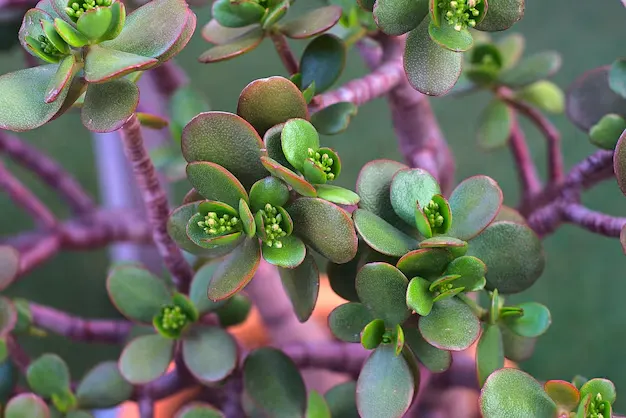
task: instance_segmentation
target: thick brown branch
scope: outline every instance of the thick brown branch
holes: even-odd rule
[[[184,258],[180,249],[168,234],[166,225],[169,214],[169,208],[166,195],[159,182],[154,166],[144,145],[140,124],[137,118],[134,114],[122,128],[121,135],[127,157],[131,164],[144,202],[149,222],[153,230],[154,241],[166,265],[179,289],[183,292],[187,292],[193,273],[192,269]]]
[[[93,211],[95,206],[92,200],[76,180],[56,162],[47,156],[25,142],[5,132],[0,131],[0,151],[4,152],[12,158],[12,160],[18,163],[34,173],[44,182],[59,193],[61,197],[65,199],[72,208],[74,212],[81,214]]]
[[[290,75],[293,75],[299,72],[299,65],[288,43],[286,37],[282,33],[278,32],[271,32],[271,38],[276,50],[283,64]]]

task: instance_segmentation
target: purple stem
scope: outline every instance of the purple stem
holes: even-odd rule
[[[531,197],[540,192],[542,186],[537,171],[536,166],[533,160],[523,132],[519,126],[516,115],[513,115],[514,119],[513,126],[511,131],[509,145],[517,167],[520,181],[522,194],[522,201],[526,201]]]

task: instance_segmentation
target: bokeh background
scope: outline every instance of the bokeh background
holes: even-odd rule
[[[626,313],[623,297],[626,293],[626,261],[618,241],[594,235],[566,225],[544,241],[548,262],[542,278],[530,290],[509,299],[514,302],[534,300],[549,306],[554,324],[539,341],[534,357],[521,366],[540,379],[571,379],[576,373],[591,377],[605,376],[616,382],[618,391],[617,411],[626,410],[626,388],[626,363],[621,358],[626,342]],[[572,1],[568,0],[534,1],[527,1],[525,18],[510,30],[526,35],[528,54],[548,49],[560,51],[563,58],[563,68],[553,79],[564,89],[584,71],[606,64],[625,54],[623,38],[626,21],[626,10],[619,0]],[[106,251],[62,253],[6,292],[89,317],[116,316],[104,290],[108,260]],[[479,94],[461,98],[432,98],[434,109],[456,157],[458,180],[476,174],[485,174],[497,179],[505,192],[505,203],[515,207],[518,197],[518,184],[512,159],[507,149],[486,154],[476,147],[475,132],[479,112],[487,102],[488,95]],[[235,111],[239,91],[254,78],[285,74],[268,40],[252,53],[228,62],[210,65],[199,64],[196,59],[207,47],[198,30],[186,50],[176,60],[190,75],[193,85],[209,98],[214,110]],[[353,187],[360,167],[369,160],[380,158],[402,159],[396,148],[388,110],[383,98],[362,107],[346,133],[322,139],[329,146],[336,148],[342,157],[344,171],[338,183],[345,187]],[[19,136],[56,158],[96,197],[98,191],[91,134],[82,127],[77,113],[71,113],[44,127]],[[70,360],[75,379],[98,359],[115,357],[118,352],[110,347],[69,343],[55,337],[45,340],[32,339],[26,342],[28,350],[34,355],[44,350],[57,352]],[[595,150],[584,133],[579,131],[562,116],[550,117],[562,132],[566,164],[568,168]],[[626,214],[626,200],[614,181],[607,181],[584,196],[584,204],[614,215]],[[32,221],[18,210],[4,195],[0,195],[0,235],[12,234],[33,227]],[[68,215],[59,201],[29,174],[8,164],[60,217]],[[546,153],[543,139],[535,129],[525,124],[527,135],[541,174],[545,174]],[[0,74],[22,68],[22,52],[16,48],[0,55]],[[356,51],[352,51],[341,83],[367,72]],[[323,0],[300,0],[295,5],[294,15],[321,4]],[[210,19],[209,7],[197,9],[199,28]],[[304,42],[292,44],[297,53],[303,49]],[[177,195],[188,187],[181,183]]]

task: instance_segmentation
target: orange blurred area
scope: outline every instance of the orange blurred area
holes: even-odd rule
[[[245,322],[238,326],[229,328],[229,330],[238,340],[243,346],[250,349],[268,344],[267,333],[259,315],[254,308]],[[323,326],[327,326],[327,318],[330,313],[337,305],[347,302],[335,294],[331,289],[327,278],[323,277],[321,282],[319,298],[316,307],[312,316],[312,320]],[[191,398],[195,395],[197,389],[190,389],[157,402],[156,405],[155,418],[172,418],[177,410]],[[139,418],[138,410],[135,403],[127,402],[123,406],[120,418]],[[468,355],[473,357],[476,349],[475,344],[468,349]],[[506,359],[505,367],[514,367],[515,364]]]

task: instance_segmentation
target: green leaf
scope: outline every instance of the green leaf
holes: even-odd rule
[[[453,88],[461,73],[463,55],[442,47],[430,38],[429,32],[430,18],[425,18],[419,26],[410,32],[407,38],[404,56],[404,66],[409,82],[414,88],[422,93],[433,96],[440,96],[445,94]]]
[[[12,247],[4,245],[0,245],[0,291],[6,289],[14,280],[19,272],[20,254],[17,250]]]
[[[445,275],[460,275],[461,277],[455,281],[455,287],[464,287],[467,292],[475,291],[481,289],[487,269],[485,263],[481,260],[475,257],[469,256],[462,256],[450,262],[446,269]]]
[[[106,281],[107,291],[112,302],[121,313],[130,319],[145,323],[151,323],[154,316],[159,312],[161,307],[170,302],[172,296],[164,282],[145,269],[134,266],[122,266],[113,268]]]
[[[405,254],[397,263],[396,267],[408,277],[413,277],[417,276],[429,278],[440,275],[454,258],[448,250],[434,248],[430,249],[419,249]]]
[[[175,140],[180,141],[183,129],[198,113],[209,111],[209,105],[202,95],[195,89],[187,85],[176,90],[176,91],[170,99],[168,106],[170,118],[170,131]]]
[[[310,41],[304,51],[300,63],[300,71],[302,78],[301,86],[307,87],[314,83],[316,94],[322,93],[331,87],[337,80],[341,74],[345,66],[346,58],[346,48],[343,42],[335,36],[330,34],[324,34]]]
[[[236,246],[240,244],[245,236],[242,231],[236,231],[227,232],[221,235],[209,236],[199,224],[205,220],[205,215],[198,213],[189,218],[186,231],[187,235],[194,244],[208,251],[210,256],[219,257],[225,255],[231,252]],[[218,207],[231,209],[230,206],[218,202],[206,201],[212,203],[214,208]],[[224,210],[216,213],[221,216],[225,212],[230,215],[231,210]],[[232,209],[233,214],[230,216],[237,216],[237,212]]]
[[[208,296],[211,300],[216,301],[225,299],[233,295],[239,291],[252,280],[253,276],[257,269],[261,258],[258,238],[247,238],[222,262],[214,274],[208,288]]]
[[[477,370],[479,385],[482,387],[489,376],[495,371],[504,367],[504,355],[502,337],[499,326],[492,324],[486,324],[482,335],[478,343],[476,356]]]
[[[613,150],[616,146],[618,141],[623,133],[626,129],[626,121],[622,116],[615,114],[607,114],[600,119],[597,124],[591,127],[589,134],[591,143],[602,149]]]
[[[94,418],[94,416],[89,412],[82,410],[70,410],[65,416],[65,418]]]
[[[551,317],[550,312],[547,307],[535,302],[529,302],[515,306],[523,310],[523,316],[510,316],[503,318],[511,331],[523,337],[532,338],[538,337],[546,332],[551,323]]]
[[[381,319],[375,319],[364,327],[361,333],[361,343],[364,348],[370,350],[374,349],[380,345],[383,341],[383,337],[386,331],[385,322]]]
[[[451,25],[447,24],[437,25],[432,21],[431,21],[428,28],[431,39],[444,48],[456,52],[463,52],[469,50],[473,45],[473,38],[468,29],[463,29],[458,31]]]
[[[502,31],[509,28],[523,17],[525,6],[525,0],[488,0],[489,8],[482,21],[476,27],[477,30],[490,32],[497,31]]]
[[[406,305],[420,316],[427,316],[432,310],[434,302],[434,296],[430,290],[430,282],[420,277],[413,277],[409,283],[406,295]]]
[[[486,418],[508,418],[512,416],[544,418],[554,418],[557,413],[557,406],[544,391],[540,384],[528,374],[517,369],[505,368],[493,373],[486,381],[481,391],[480,404],[482,414]]]
[[[372,313],[375,318],[384,319],[387,325],[394,326],[401,323],[409,317],[410,313],[406,305],[406,297],[408,281],[401,271],[389,264],[379,262],[377,263],[369,263],[362,267],[357,274],[356,285],[357,292],[361,301]]]
[[[491,290],[496,288],[503,294],[518,293],[532,286],[542,273],[545,265],[545,257],[540,240],[532,230],[525,226],[511,222],[496,222],[487,227],[481,234],[472,240],[467,254],[477,257],[487,265],[487,289]]]
[[[122,32],[114,39],[101,43],[102,47],[156,59],[162,62],[179,52],[188,42],[195,28],[196,20],[195,15],[189,9],[184,0],[153,0],[138,8],[128,16]]]
[[[274,246],[270,247],[264,244],[261,247],[264,260],[273,265],[284,268],[292,269],[300,265],[304,260],[306,253],[306,248],[303,242],[298,237],[292,236],[287,236],[280,239],[283,245],[280,249]]]
[[[321,199],[304,197],[298,199],[286,209],[293,220],[294,226],[294,234],[300,237],[305,243],[330,261],[340,264],[348,262],[356,255],[358,242],[353,223],[348,213],[334,204]]]
[[[282,180],[294,189],[298,193],[303,196],[312,197],[317,197],[317,192],[313,185],[289,169],[283,166],[274,160],[263,155],[260,160],[264,167],[274,176]]]
[[[280,32],[293,39],[300,39],[309,38],[325,32],[336,24],[339,20],[342,14],[341,8],[336,6],[328,6],[326,7],[319,7],[295,19],[289,21],[279,27]]]
[[[403,356],[396,356],[393,345],[382,345],[375,350],[365,363],[357,381],[356,398],[359,413],[365,417],[378,417],[401,418],[408,409],[413,399],[415,389],[415,380],[412,371]]]
[[[503,84],[515,88],[523,87],[549,77],[555,74],[560,69],[562,61],[561,57],[558,53],[551,51],[544,51],[536,54],[524,59],[515,67],[502,73],[499,80]]]
[[[296,267],[292,269],[286,268],[278,268],[283,286],[291,302],[295,313],[300,322],[306,322],[312,314],[318,298],[320,283],[319,271],[314,258],[308,253],[303,261]]]
[[[501,38],[496,45],[500,53],[502,60],[502,69],[508,69],[514,67],[519,61],[523,55],[525,47],[525,39],[523,35],[517,33],[513,33]]]
[[[449,369],[452,363],[452,356],[450,351],[442,350],[433,346],[427,342],[416,328],[405,328],[404,331],[405,339],[410,349],[420,362],[429,370],[434,373],[440,373]]]
[[[565,106],[565,94],[555,83],[545,80],[541,80],[529,85],[523,89],[516,93],[516,98],[531,104],[535,107],[546,112],[557,114],[563,113]]]
[[[502,205],[500,210],[494,221],[508,221],[518,223],[523,225],[527,225],[527,222],[523,215],[520,214],[517,210],[512,208],[505,205]]]
[[[549,380],[544,385],[544,390],[559,407],[567,411],[573,411],[580,402],[580,394],[576,386],[568,382],[559,380]]]
[[[262,28],[265,30],[269,30],[284,17],[288,10],[290,5],[290,0],[276,0],[273,4],[269,4],[269,6],[266,10],[263,17],[262,22]]]
[[[107,361],[99,364],[90,370],[81,381],[76,390],[76,394],[79,407],[87,409],[99,409],[110,408],[115,406],[130,399],[133,393],[133,389],[132,385],[125,381],[119,371],[116,361]]]
[[[418,244],[416,240],[397,229],[373,213],[363,209],[358,209],[353,212],[353,216],[356,229],[360,235],[371,248],[383,254],[400,257],[417,248]]]
[[[338,186],[323,184],[319,184],[314,187],[316,188],[318,197],[324,200],[334,203],[342,205],[356,205],[360,201],[360,197],[355,193],[348,189],[343,188]]]
[[[253,184],[249,194],[250,200],[250,207],[254,213],[264,209],[265,205],[269,204],[275,207],[281,207],[285,205],[289,199],[289,190],[285,184],[276,178],[269,176],[260,180]]]
[[[45,10],[39,7],[27,10],[21,23],[18,34],[18,38],[24,50],[34,56],[40,58],[39,54],[30,47],[27,38],[38,40],[39,36],[46,35],[43,22],[48,22],[53,21],[52,16]]]
[[[504,347],[505,357],[516,362],[521,362],[529,359],[533,354],[537,339],[535,338],[528,338],[522,337],[512,332],[505,323],[501,323],[501,329]]]
[[[259,4],[251,1],[245,1],[234,3],[229,0],[216,0],[212,7],[212,15],[223,27],[237,28],[247,26],[261,21],[265,13],[265,8]]]
[[[131,341],[124,349],[118,361],[118,365],[121,375],[129,382],[135,385],[140,385],[145,384],[156,379],[165,373],[172,359],[174,350],[175,340],[168,339],[164,338],[157,334],[151,334],[138,337]]]
[[[28,384],[33,391],[39,395],[48,398],[58,394],[62,394],[69,390],[71,381],[69,369],[65,361],[55,354],[44,354],[32,362],[29,366],[26,372],[26,377]]]
[[[336,264],[329,261],[327,264],[326,270],[330,286],[335,293],[342,298],[348,301],[359,301],[358,296],[356,293],[355,283],[359,260],[358,256],[349,262],[344,264]]]
[[[467,250],[468,244],[464,241],[456,238],[444,236],[437,236],[432,238],[426,239],[420,242],[420,248],[446,248],[454,254],[452,255],[459,256],[464,255]]]
[[[289,163],[299,171],[303,172],[304,162],[310,157],[308,149],[312,149],[315,153],[319,148],[319,135],[311,123],[303,119],[291,119],[284,124],[281,135],[282,152]]]
[[[119,78],[102,84],[89,84],[86,94],[84,103],[82,107],[81,118],[84,126],[91,131],[96,132],[111,132],[121,128],[130,118],[134,112],[138,104],[139,96],[139,91],[136,85],[127,79],[123,78]]]
[[[356,116],[358,110],[357,106],[349,102],[340,102],[329,106],[315,113],[311,117],[311,122],[319,133],[325,135],[334,135],[342,132],[347,129],[352,117]]]
[[[159,62],[155,59],[125,52],[104,48],[96,45],[90,47],[85,59],[85,78],[90,83],[100,83],[119,78],[136,71],[145,71]],[[93,10],[102,10],[102,8],[92,9]]]
[[[49,408],[43,400],[34,394],[28,393],[23,393],[12,398],[6,405],[4,418],[49,418],[50,416]]]
[[[373,15],[377,25],[384,33],[394,36],[398,36],[406,33],[416,28],[429,13],[429,0],[378,0],[375,6]]]
[[[113,3],[110,7],[111,13],[112,14],[111,23],[106,32],[101,39],[104,40],[111,40],[115,38],[120,34],[124,27],[126,23],[126,9],[124,4],[118,1]]]
[[[86,36],[81,33],[73,26],[60,18],[56,18],[54,21],[54,26],[56,31],[63,40],[68,44],[75,48],[80,48],[88,44],[89,40]]]
[[[40,23],[44,32],[50,43],[58,50],[64,54],[70,54],[70,49],[66,42],[63,40],[57,32],[52,21],[47,19],[41,19]]]
[[[207,327],[205,328],[193,328],[185,337],[182,344],[182,353],[184,362],[194,377],[203,384],[218,382],[230,375],[235,368],[237,364],[238,351],[236,342],[229,333],[219,328],[213,327]],[[209,357],[206,353],[210,353]]]
[[[441,190],[435,178],[426,171],[421,169],[404,169],[397,172],[392,181],[390,192],[391,203],[396,214],[410,225],[415,225],[415,214],[416,202],[421,207],[425,207],[430,201],[434,195],[440,194]]]
[[[348,381],[348,382],[336,385],[327,391],[324,396],[329,407],[330,411],[332,417],[351,418],[360,418],[357,410],[356,401],[356,382],[352,381]]]
[[[477,137],[478,143],[484,150],[492,150],[500,148],[504,146],[508,143],[513,125],[513,114],[511,108],[506,104],[500,100],[494,99],[484,110],[481,115],[479,121],[479,125],[477,131]]]
[[[239,204],[239,217],[242,223],[242,226],[244,231],[249,238],[254,237],[256,233],[256,226],[255,222],[254,217],[248,205],[244,199],[240,199]]]
[[[201,316],[208,312],[214,311],[225,304],[225,302],[214,302],[207,298],[207,292],[209,284],[213,275],[221,263],[217,262],[210,262],[203,265],[195,274],[191,283],[189,297]]]
[[[480,334],[480,323],[470,308],[463,302],[457,298],[450,298],[439,301],[435,304],[430,314],[419,319],[419,330],[426,341],[437,348],[453,351],[461,351],[466,349],[474,343],[478,338]]]
[[[250,312],[252,303],[249,298],[241,294],[236,294],[227,300],[226,303],[221,306],[215,311],[218,316],[221,327],[228,327],[238,325],[244,322],[247,318]]]
[[[374,319],[367,307],[361,303],[355,302],[350,302],[338,306],[330,313],[328,319],[329,327],[334,336],[343,341],[348,342],[359,342],[361,332],[366,325]]]
[[[479,235],[494,219],[500,210],[503,200],[503,195],[501,190],[497,183],[489,177],[480,175],[468,178],[459,184],[452,193],[449,200],[453,218],[452,226],[446,234],[467,241]]]
[[[217,45],[204,52],[199,58],[199,61],[203,63],[213,63],[231,59],[249,52],[258,47],[264,38],[265,32],[258,26],[255,27],[242,34],[238,37],[229,42]]]
[[[222,202],[232,207],[238,207],[240,199],[248,202],[248,197],[244,187],[235,176],[226,169],[219,165],[214,163],[203,161],[190,163],[187,166],[187,177],[190,182],[198,192],[207,199]]]
[[[609,72],[609,86],[613,92],[625,98],[626,98],[626,59],[618,59],[613,63]]]
[[[69,90],[70,83],[66,83],[54,102],[46,103],[45,98],[49,93],[49,85],[50,81],[57,71],[59,65],[44,65],[17,71],[0,76],[0,115],[0,129],[15,131],[25,131],[34,129],[50,121],[62,107]]]
[[[301,417],[305,415],[307,394],[305,386],[299,371],[293,361],[282,352],[272,348],[261,348],[252,352],[246,359],[243,366],[243,377],[245,390],[252,400],[267,414],[273,417],[283,418]]]
[[[110,7],[96,7],[86,11],[82,14],[81,14],[76,23],[78,30],[90,40],[95,41],[103,37],[107,33],[112,21],[112,12]]]
[[[269,129],[265,134],[263,139],[267,153],[268,157],[274,160],[281,165],[292,171],[296,170],[287,160],[284,155],[282,149],[282,139],[281,141],[282,130],[284,126],[284,123],[275,126]]]
[[[181,409],[176,413],[175,418],[225,418],[223,414],[218,410],[211,406],[211,405],[199,402],[193,402],[187,404]]]
[[[266,177],[266,172],[259,160],[260,151],[263,146],[261,139],[249,123],[236,115],[224,112],[206,112],[197,116],[184,128],[182,136],[182,149],[183,155],[188,162],[205,161],[220,165],[231,173],[247,188],[261,178]]]
[[[283,123],[290,119],[297,118],[308,119],[309,117],[306,101],[297,86],[287,79],[282,77],[276,76],[253,81],[244,88],[240,95],[236,113],[247,121],[262,135],[269,129],[278,124]]]
[[[331,413],[329,408],[324,397],[319,394],[320,393],[312,389],[309,393],[305,418],[331,418]]]
[[[612,404],[615,402],[616,396],[616,392],[615,385],[610,380],[601,378],[594,378],[583,384],[580,389],[580,393],[581,399],[590,394],[594,400],[599,393],[604,401],[606,401]]]

